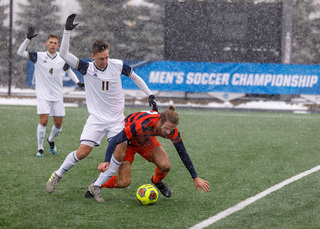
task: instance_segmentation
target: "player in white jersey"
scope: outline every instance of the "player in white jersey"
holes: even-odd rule
[[[133,80],[136,85],[148,96],[149,104],[155,110],[157,110],[156,102],[154,101],[155,97],[151,92],[144,81],[136,74],[130,66],[124,64],[123,61],[109,58],[109,51],[110,45],[104,41],[98,40],[93,43],[91,55],[94,61],[90,62],[80,60],[69,52],[69,42],[71,30],[75,28],[78,24],[73,24],[76,15],[73,14],[68,17],[62,39],[60,53],[62,58],[72,67],[79,71],[84,76],[87,108],[90,114],[84,127],[80,139],[80,145],[78,150],[69,153],[58,170],[53,172],[46,185],[47,192],[51,194],[62,177],[64,173],[69,170],[81,160],[88,156],[94,146],[98,146],[105,135],[109,141],[125,127],[124,118],[124,98],[121,80],[121,73]],[[116,149],[125,152],[127,145],[124,143],[118,145]],[[114,158],[113,162],[118,163]]]
[[[37,34],[34,34],[34,29],[30,27],[26,38],[19,48],[17,54],[33,62],[35,67],[34,73],[37,101],[37,114],[39,114],[40,120],[37,129],[38,153],[37,151],[36,156],[43,157],[44,148],[43,145],[49,115],[53,117],[54,124],[52,128],[51,133],[47,140],[49,144],[50,150],[53,154],[56,154],[56,146],[54,141],[55,137],[62,131],[63,118],[65,115],[65,109],[63,103],[63,87],[62,78],[66,71],[68,75],[81,89],[84,85],[80,83],[77,77],[68,64],[62,59],[57,51],[59,44],[58,36],[53,34],[49,34],[45,43],[47,50],[46,52],[27,52],[26,50],[29,43]]]

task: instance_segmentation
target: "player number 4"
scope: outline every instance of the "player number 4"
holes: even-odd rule
[[[109,81],[102,81],[102,91],[108,91],[109,89]]]
[[[49,71],[49,72],[52,76],[53,72],[53,68],[52,67]]]

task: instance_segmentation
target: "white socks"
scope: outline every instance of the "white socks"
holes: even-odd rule
[[[44,149],[43,144],[46,132],[46,126],[44,126],[39,123],[37,129],[37,136],[38,146],[38,150],[43,149]],[[54,126],[56,125],[53,125],[50,136],[48,138],[49,141],[52,142],[53,142],[55,137],[61,132],[62,128],[61,126],[59,129]]]
[[[79,162],[79,160],[76,155],[76,151],[72,151],[74,152],[69,153],[60,167],[56,172],[58,176],[62,177],[64,173],[71,169],[71,168]]]
[[[50,142],[54,142],[54,138],[61,132],[62,128],[62,125],[59,129],[54,126],[56,125],[53,125],[50,136],[49,135],[48,139]]]
[[[37,136],[38,146],[38,150],[43,149],[44,149],[43,146],[43,144],[45,136],[46,130],[46,126],[44,126],[39,123],[37,129]]]
[[[97,180],[95,181],[94,186],[98,186],[100,187],[105,183],[114,175],[121,164],[123,162],[119,162],[112,156],[111,160],[109,166],[109,167],[105,172],[101,173],[100,174]]]

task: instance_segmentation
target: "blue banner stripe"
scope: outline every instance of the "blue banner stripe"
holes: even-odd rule
[[[319,79],[320,65],[300,65],[268,64],[238,63],[211,63],[189,62],[163,61],[149,61],[133,62],[127,61],[126,63],[134,67],[134,71],[145,81],[151,90],[166,91],[205,92],[221,92],[236,93],[259,94],[320,94]],[[128,77],[123,77],[123,88],[138,90],[138,88]],[[28,64],[27,80],[27,84],[30,85],[33,72],[31,69],[33,64],[30,60]],[[74,86],[73,82],[66,81],[63,86]],[[81,81],[83,76],[76,71],[75,72]]]

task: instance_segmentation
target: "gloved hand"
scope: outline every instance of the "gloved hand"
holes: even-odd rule
[[[33,38],[37,36],[39,34],[34,34],[34,28],[33,27],[29,27],[28,29],[27,38],[31,40]]]
[[[67,19],[65,27],[66,30],[72,30],[80,23],[74,24],[73,23],[76,16],[76,14],[71,14]]]
[[[84,83],[80,82],[77,83],[77,84],[79,88],[84,89],[85,85]]]
[[[157,111],[158,111],[157,105],[155,101],[155,96],[154,95],[150,95],[148,98],[149,104],[149,106],[152,106],[152,110]]]

